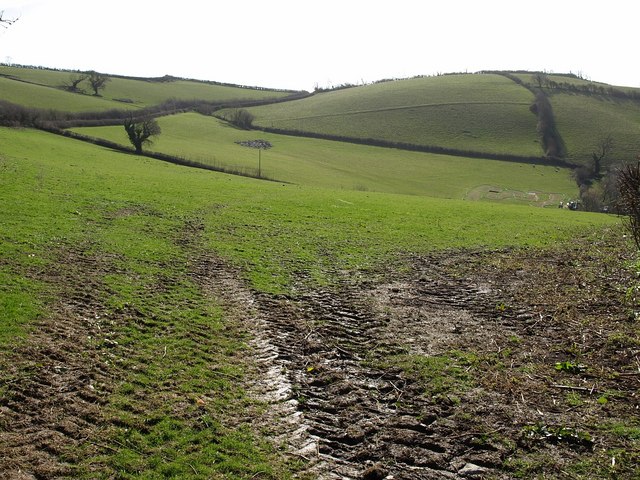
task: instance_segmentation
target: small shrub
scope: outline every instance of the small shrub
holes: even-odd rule
[[[251,129],[255,116],[248,111],[244,109],[236,109],[231,112],[228,119],[232,124],[238,127],[246,130]]]

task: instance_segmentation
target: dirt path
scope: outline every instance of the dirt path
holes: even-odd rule
[[[447,407],[435,406],[420,397],[420,393],[399,369],[383,369],[367,365],[368,352],[376,348],[401,349],[401,341],[392,338],[393,320],[376,311],[383,287],[365,294],[357,287],[344,285],[338,292],[316,291],[295,299],[258,294],[247,289],[233,272],[219,261],[210,259],[199,263],[197,276],[200,282],[230,313],[246,323],[253,336],[251,344],[256,353],[258,382],[249,389],[255,396],[271,406],[257,421],[263,425],[272,425],[272,437],[276,443],[287,442],[289,453],[308,462],[305,474],[320,479],[378,477],[394,474],[394,478],[458,478],[457,472],[484,471],[484,467],[473,465],[447,440],[453,432],[446,420],[452,412]],[[437,284],[433,288],[441,299],[452,298],[450,285]],[[465,292],[465,298],[472,298],[477,291]],[[488,465],[485,457],[473,459]],[[389,291],[398,291],[394,285]]]

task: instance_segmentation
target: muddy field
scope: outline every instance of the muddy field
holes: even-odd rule
[[[213,256],[201,256],[190,265],[192,279],[250,333],[252,377],[246,386],[252,396],[270,407],[253,413],[252,423],[292,458],[302,461],[301,478],[337,479],[596,478],[638,478],[639,440],[640,335],[627,289],[634,279],[626,261],[630,249],[616,242],[593,242],[560,251],[449,252],[403,260],[404,269],[391,265],[365,280],[339,272],[333,285],[313,289],[301,274],[295,296],[274,296],[251,290],[238,272]],[[20,479],[72,477],[75,458],[69,452],[90,456],[110,448],[99,439],[107,426],[100,410],[116,382],[126,374],[111,360],[122,348],[108,326],[130,320],[126,315],[117,319],[99,303],[100,277],[112,269],[108,259],[95,259],[76,251],[66,255],[66,267],[56,274],[47,272],[49,280],[72,285],[30,337],[2,354],[2,393],[0,409],[0,477]]]

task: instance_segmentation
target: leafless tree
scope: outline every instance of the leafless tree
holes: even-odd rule
[[[242,129],[248,130],[251,129],[254,119],[254,115],[248,111],[244,109],[234,109],[231,113],[229,117],[229,121],[234,125]]]
[[[78,91],[78,85],[89,77],[88,73],[77,72],[73,72],[70,76],[66,86],[69,91],[76,92]]]
[[[94,92],[94,96],[99,96],[99,91],[105,88],[106,84],[110,79],[108,76],[95,71],[89,71],[88,74],[88,80]]]
[[[593,165],[593,172],[595,177],[599,177],[601,172],[602,162],[607,159],[611,152],[613,148],[614,144],[613,137],[609,134],[604,137],[598,141],[592,153]]]
[[[153,143],[150,137],[159,135],[161,131],[160,127],[155,119],[149,117],[141,119],[135,119],[132,115],[124,120],[124,127],[130,141],[134,147],[137,154],[141,154],[143,145]]]
[[[542,88],[548,84],[548,78],[547,74],[540,72],[536,73],[532,76],[533,81],[537,84],[539,88]]]

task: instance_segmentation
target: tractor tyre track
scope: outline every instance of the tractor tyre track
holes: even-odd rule
[[[392,478],[423,479],[461,478],[473,468],[485,472],[501,465],[500,453],[475,448],[464,440],[474,436],[467,427],[449,419],[455,410],[446,400],[437,402],[425,396],[412,379],[397,367],[380,367],[380,358],[410,349],[419,354],[432,354],[450,344],[456,329],[465,328],[469,334],[478,334],[486,323],[507,322],[507,316],[495,308],[501,297],[486,286],[444,277],[424,268],[415,282],[387,284],[368,290],[345,281],[333,290],[316,290],[295,298],[258,295],[256,307],[266,322],[266,332],[278,355],[277,359],[284,365],[307,430],[317,444],[317,452],[308,452],[309,467],[307,472],[317,478],[381,478],[391,474]],[[511,317],[527,318],[526,313],[513,311]]]
[[[54,283],[71,287],[50,309],[50,313],[31,328],[28,338],[19,341],[0,358],[4,381],[1,387],[0,407],[0,470],[6,478],[25,479],[45,479],[74,476],[74,467],[79,461],[72,452],[81,450],[85,455],[98,450],[87,441],[97,438],[102,423],[101,411],[115,379],[110,363],[109,347],[115,342],[111,339],[109,326],[98,298],[98,278],[105,264],[100,259],[85,255],[79,251],[66,252],[60,260],[66,266],[44,274]]]

